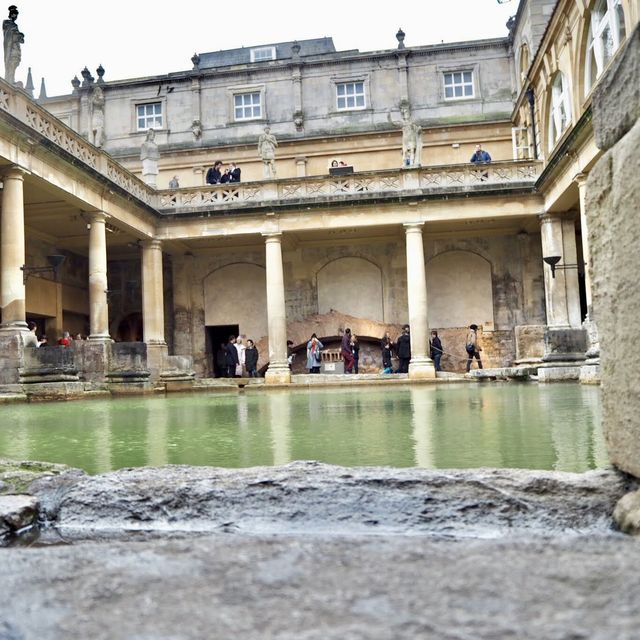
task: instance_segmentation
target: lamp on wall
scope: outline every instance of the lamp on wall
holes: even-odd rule
[[[548,257],[543,257],[543,261],[550,266],[551,270],[552,278],[555,278],[555,273],[556,269],[565,270],[570,269],[574,269],[578,270],[584,267],[584,263],[582,262],[574,264],[570,264],[558,265],[558,262],[562,259],[561,256],[546,256]]]
[[[64,255],[56,254],[47,255],[48,266],[36,266],[24,265],[19,268],[23,271],[23,284],[25,284],[29,276],[34,273],[42,273],[51,271],[53,273],[54,279],[57,279],[57,270],[64,262],[66,258]]]

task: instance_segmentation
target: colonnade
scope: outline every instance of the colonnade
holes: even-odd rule
[[[22,267],[25,261],[24,180],[25,170],[13,166],[3,176],[0,252],[0,304],[2,308],[2,323],[0,331],[5,334],[26,334],[26,298]],[[423,235],[424,222],[405,223],[408,311],[412,351],[408,376],[415,379],[435,377],[435,370],[428,351],[427,295]],[[286,384],[292,379],[287,360],[287,328],[282,250],[282,233],[267,233],[263,235],[265,243],[266,282],[269,351],[269,368],[265,377],[269,384]],[[161,362],[167,347],[164,334],[162,243],[157,238],[142,241],[142,294],[143,338],[149,349],[158,353],[157,363]],[[107,255],[106,228],[108,216],[105,212],[97,211],[90,214],[89,251],[89,279],[90,341],[110,342],[107,291]],[[557,271],[554,279],[550,270],[545,264],[544,275],[548,326],[558,328],[580,328],[581,318],[577,268]],[[543,256],[559,255],[564,265],[577,265],[575,222],[572,216],[544,213],[540,219]],[[580,191],[580,213],[582,225],[583,257],[588,261],[588,248],[584,218],[584,176],[576,178]],[[586,271],[587,302],[590,309],[591,298],[589,275]]]
[[[12,167],[3,174],[2,209],[0,220],[0,305],[2,311],[2,323],[0,327],[0,335],[20,347],[24,344],[28,329],[26,321],[26,287],[24,282],[25,250],[26,243],[24,213],[24,178],[26,171],[18,167]],[[93,343],[106,343],[111,341],[109,330],[106,227],[108,216],[105,212],[97,211],[89,214],[89,227],[88,258],[89,268],[88,281],[90,334],[87,339]],[[162,254],[160,241],[153,239],[142,243],[142,302],[144,322],[143,338],[149,347],[159,347],[162,351],[158,362],[166,352],[164,325]],[[19,348],[14,354],[19,357]]]

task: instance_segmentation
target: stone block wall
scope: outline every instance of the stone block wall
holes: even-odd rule
[[[607,150],[590,173],[587,185],[586,209],[591,254],[593,305],[600,336],[603,398],[603,426],[610,458],[615,466],[640,478],[640,370],[637,359],[639,341],[637,324],[640,318],[640,295],[638,291],[638,230],[640,226],[640,120],[640,25],[629,37],[626,44],[596,89],[593,100],[593,122],[598,144]]]

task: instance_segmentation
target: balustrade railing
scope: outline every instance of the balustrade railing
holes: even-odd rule
[[[342,176],[319,176],[240,183],[231,183],[201,187],[159,191],[159,209],[164,211],[196,208],[231,209],[254,206],[266,203],[301,201],[347,197],[365,197],[369,195],[407,194],[439,192],[445,193],[458,190],[481,191],[503,187],[532,186],[543,168],[540,161],[519,160],[498,162],[480,165],[468,164],[385,170],[350,174]]]
[[[156,192],[136,176],[114,161],[108,154],[91,144],[82,136],[70,128],[35,102],[23,91],[0,80],[0,111],[5,111],[90,168],[104,175],[126,191],[146,204],[152,206],[156,205]]]

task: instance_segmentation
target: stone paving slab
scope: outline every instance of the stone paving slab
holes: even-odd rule
[[[640,578],[640,542],[620,534],[601,537],[574,537],[558,540],[543,539],[446,541],[420,537],[382,536],[303,536],[255,537],[224,534],[190,539],[108,543],[87,543],[28,549],[0,549],[0,637],[4,640],[188,640],[239,638],[243,640],[414,640],[421,638],[440,640],[633,640],[638,639]]]

